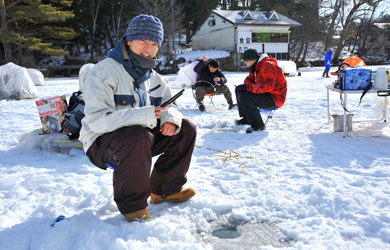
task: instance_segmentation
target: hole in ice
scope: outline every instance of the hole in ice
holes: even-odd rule
[[[214,236],[218,238],[225,239],[232,239],[237,238],[241,236],[240,232],[238,232],[236,227],[229,227],[227,228],[221,228],[213,231],[212,234]]]

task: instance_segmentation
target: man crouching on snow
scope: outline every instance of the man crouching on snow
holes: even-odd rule
[[[186,201],[196,194],[192,188],[181,189],[187,180],[186,175],[189,167],[196,138],[196,126],[190,121],[182,118],[182,114],[177,109],[176,105],[171,104],[166,107],[158,106],[172,96],[167,80],[153,70],[156,62],[156,55],[163,40],[163,25],[159,19],[150,15],[142,14],[133,18],[129,24],[124,38],[118,43],[116,47],[108,52],[107,58],[96,64],[89,74],[84,88],[85,116],[82,121],[82,127],[79,138],[83,144],[84,150],[92,163],[103,169],[114,167],[113,178],[114,199],[119,210],[129,221],[150,219],[150,214],[147,208],[147,198],[151,196],[150,203],[156,204],[167,201],[178,202]],[[160,155],[155,164],[151,174],[152,156]]]

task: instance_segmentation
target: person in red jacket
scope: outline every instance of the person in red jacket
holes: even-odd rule
[[[247,49],[244,53],[242,58],[250,72],[244,81],[244,84],[237,86],[235,90],[237,101],[240,119],[235,122],[238,125],[243,125],[247,124],[251,126],[245,130],[248,133],[255,131],[265,130],[265,126],[260,114],[259,109],[269,109],[280,108],[285,102],[287,90],[287,83],[282,71],[278,65],[276,59],[270,57],[266,54],[259,55],[255,49]]]

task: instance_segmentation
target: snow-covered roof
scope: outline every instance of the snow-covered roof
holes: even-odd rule
[[[386,29],[390,28],[390,23],[374,23],[374,25],[381,29]]]
[[[275,25],[296,26],[300,26],[301,24],[275,11],[253,11],[247,10],[243,11],[227,10],[213,10],[213,14],[214,13],[234,24],[247,24],[260,25],[258,24],[265,25]]]

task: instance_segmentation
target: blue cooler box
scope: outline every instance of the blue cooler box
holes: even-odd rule
[[[370,84],[371,80],[371,69],[363,68],[348,68],[340,71],[340,89],[343,90],[363,90]]]

